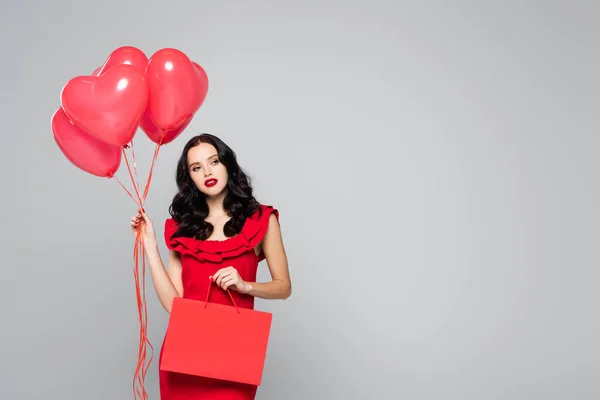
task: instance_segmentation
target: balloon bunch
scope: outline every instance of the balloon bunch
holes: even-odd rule
[[[167,48],[159,50],[149,58],[140,49],[130,46],[123,46],[113,51],[101,66],[88,76],[77,76],[67,82],[60,94],[61,106],[52,114],[51,123],[54,140],[65,157],[79,169],[98,177],[114,178],[133,200],[142,209],[149,190],[153,169],[160,147],[173,141],[185,130],[205,100],[208,90],[208,78],[203,68],[177,49]],[[145,288],[145,262],[141,232],[137,231],[134,249],[134,274],[140,326],[140,340],[137,365],[133,381],[134,398],[148,399],[143,383],[153,356],[146,362],[146,345],[153,349],[147,338],[147,318]],[[156,146],[148,177],[143,191],[138,182],[133,139],[139,127]],[[135,195],[115,176],[124,157]],[[127,156],[126,149],[131,149],[133,172]],[[140,282],[140,256],[142,262]]]

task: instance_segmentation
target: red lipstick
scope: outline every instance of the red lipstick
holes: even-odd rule
[[[217,179],[209,179],[204,182],[204,183],[206,187],[212,187],[216,185],[218,181]]]

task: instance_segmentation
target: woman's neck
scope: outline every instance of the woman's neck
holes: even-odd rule
[[[209,210],[208,217],[217,217],[222,216],[227,214],[227,213],[223,206],[224,196],[223,194],[214,197],[206,198],[206,202]]]

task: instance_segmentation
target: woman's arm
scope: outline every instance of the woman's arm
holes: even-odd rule
[[[257,297],[267,299],[286,299],[291,296],[292,290],[287,257],[284,246],[280,226],[275,214],[271,214],[269,220],[268,229],[263,239],[262,250],[264,252],[268,266],[272,279],[270,282],[247,282],[249,285],[247,294]]]
[[[182,268],[179,253],[169,249],[169,258],[167,270],[165,269],[161,258],[159,252],[156,242],[145,245],[147,259],[154,286],[160,302],[163,307],[167,312],[171,313],[172,302],[175,297],[182,297],[183,293],[181,273]]]
[[[179,253],[172,250],[169,251],[168,269],[166,270],[164,266],[159,252],[153,225],[150,219],[144,212],[140,211],[132,220],[132,229],[135,233],[139,229],[141,229],[145,252],[149,266],[154,286],[160,302],[163,307],[167,312],[171,313],[172,302],[175,297],[182,297],[183,292],[181,272],[182,268]],[[138,226],[142,223],[141,228]]]
[[[286,253],[284,247],[279,223],[275,214],[270,214],[268,228],[263,238],[262,249],[265,255],[272,279],[270,282],[245,282],[234,267],[229,267],[223,268],[215,273],[212,278],[218,285],[224,289],[230,288],[240,292],[264,299],[286,299],[290,296],[292,292]]]

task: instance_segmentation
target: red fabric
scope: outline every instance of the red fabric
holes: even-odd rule
[[[168,248],[180,252],[182,268],[183,298],[205,302],[209,282],[209,277],[223,267],[234,266],[244,280],[250,282],[256,281],[258,263],[265,258],[263,253],[257,256],[254,249],[261,241],[267,231],[269,218],[272,213],[279,219],[279,212],[271,206],[262,205],[260,210],[246,220],[240,234],[222,241],[212,240],[202,241],[191,238],[171,238],[178,226],[172,218],[165,221],[165,240]],[[159,371],[161,400],[250,400],[254,400],[258,386],[164,371]],[[231,290],[236,305],[241,308],[254,309],[254,297]],[[231,299],[225,290],[211,290],[210,303],[232,305]],[[164,341],[160,354],[159,365],[162,360]]]

